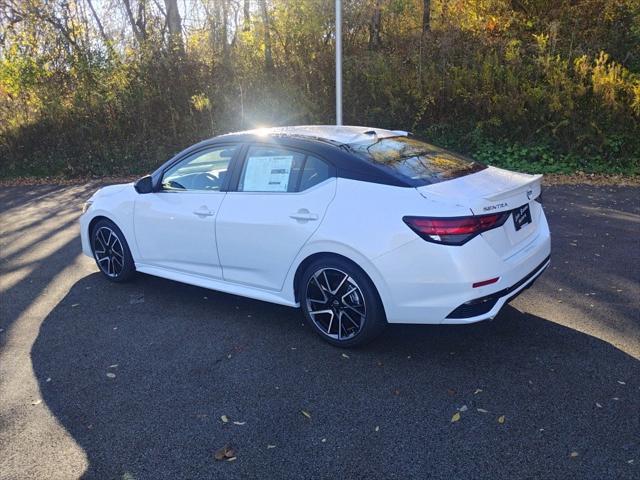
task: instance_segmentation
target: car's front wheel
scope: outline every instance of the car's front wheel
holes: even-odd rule
[[[341,347],[353,347],[362,345],[374,339],[386,327],[386,320],[382,304],[373,283],[363,271],[348,261],[337,257],[329,257],[312,262],[306,269],[301,278],[299,294],[300,302],[307,321],[322,338],[334,345]]]
[[[95,260],[99,269],[110,281],[117,282],[123,282],[129,280],[135,272],[135,265],[126,240],[122,232],[114,223],[107,219],[100,219],[93,227],[91,235],[91,244]]]

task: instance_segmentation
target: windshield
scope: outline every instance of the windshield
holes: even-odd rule
[[[373,137],[370,141],[357,143],[349,145],[354,152],[370,161],[392,168],[398,173],[415,181],[422,184],[431,184],[467,175],[485,169],[486,166],[464,156],[450,152],[417,139],[403,136],[380,138]]]

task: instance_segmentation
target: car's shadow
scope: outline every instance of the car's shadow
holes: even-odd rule
[[[393,326],[379,340],[360,350],[344,351],[329,346],[303,325],[299,311],[141,275],[130,285],[111,284],[95,273],[80,280],[44,321],[32,350],[32,361],[45,404],[87,454],[89,465],[85,478],[422,478],[429,477],[492,478],[498,471],[515,478],[632,478],[635,470],[626,461],[638,457],[638,414],[640,403],[637,385],[639,361],[600,340],[508,306],[495,321],[465,327]],[[236,462],[215,462],[213,452],[228,442],[237,448]],[[460,420],[452,423],[451,418],[461,408]]]

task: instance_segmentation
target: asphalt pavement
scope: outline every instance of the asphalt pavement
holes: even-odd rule
[[[545,190],[545,207],[552,230],[552,267],[493,321],[467,326],[390,326],[379,340],[361,349],[344,351],[322,342],[303,322],[300,311],[139,274],[131,284],[116,285],[102,279],[93,261],[81,255],[77,220],[82,202],[95,190],[96,184],[73,186],[4,187],[0,192],[0,479],[201,479],[321,479],[429,478],[440,479],[639,479],[640,470],[640,187],[552,186]],[[216,461],[214,452],[229,444],[233,460]]]

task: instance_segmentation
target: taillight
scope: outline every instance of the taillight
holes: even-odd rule
[[[503,225],[509,216],[511,212],[503,212],[501,213],[477,216],[444,218],[407,216],[403,217],[403,221],[415,232],[425,240],[436,243],[450,245],[462,245],[477,235],[483,232]]]

